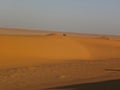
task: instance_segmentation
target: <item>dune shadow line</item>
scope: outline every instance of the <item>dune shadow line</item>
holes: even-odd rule
[[[57,87],[46,89],[47,90],[120,90],[120,79],[116,80],[112,80],[100,82],[93,83],[81,84],[71,85],[65,86]]]

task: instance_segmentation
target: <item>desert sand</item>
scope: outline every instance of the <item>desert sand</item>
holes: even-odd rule
[[[63,32],[44,31],[31,30],[13,29],[9,29],[1,28],[0,31],[0,86],[1,90],[37,90],[44,89],[66,85],[79,84],[102,81],[120,79],[120,40],[120,36],[108,35],[86,34],[71,33]]]

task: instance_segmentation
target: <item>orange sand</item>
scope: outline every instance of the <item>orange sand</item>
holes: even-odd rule
[[[97,39],[83,38],[71,36],[64,36],[57,34],[49,36],[41,36],[35,35],[37,36],[26,35],[28,36],[22,35],[1,35],[0,38],[0,48],[1,46],[0,52],[1,66],[22,65],[27,64],[27,65],[35,63],[44,62],[49,62],[53,61],[58,62],[64,60],[96,60],[111,59],[120,58],[120,42],[115,41],[111,40]],[[29,62],[27,61],[28,59],[29,61]],[[9,58],[9,62],[8,60]]]
[[[94,38],[90,35],[81,35],[69,33],[65,33],[65,35],[60,32],[58,33],[39,31],[32,31],[22,30],[24,31],[13,29],[15,30],[9,29],[0,29],[0,88],[2,88],[2,90],[34,90],[47,87],[65,85],[70,84],[83,83],[95,81],[99,81],[112,79],[116,79],[120,78],[120,73],[116,72],[116,73],[107,71],[107,69],[113,69],[113,71],[117,69],[120,69],[120,61],[116,61],[120,59],[120,42],[118,41],[120,38],[119,36],[110,36],[105,35],[105,37],[98,35],[94,35],[93,34]]]

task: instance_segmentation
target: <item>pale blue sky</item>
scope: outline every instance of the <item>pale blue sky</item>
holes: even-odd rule
[[[106,34],[116,34],[120,35],[120,0],[0,0],[0,27],[22,28],[38,29],[53,30],[71,32],[91,33]]]

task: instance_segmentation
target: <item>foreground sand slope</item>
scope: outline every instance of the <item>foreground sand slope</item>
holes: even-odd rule
[[[41,64],[37,65],[20,67],[12,68],[0,69],[0,90],[49,90],[46,88],[51,88],[63,86],[70,85],[86,83],[97,82],[109,80],[115,80],[120,79],[120,71],[119,73],[120,67],[120,61],[118,60],[112,59],[114,60],[103,60],[95,61],[97,60],[92,61],[88,60],[90,61],[84,60],[83,62],[82,60],[78,61],[72,60],[73,61],[61,62],[55,63],[51,62],[47,64]],[[52,90],[58,90],[56,89],[49,89]],[[61,90],[60,88],[59,90]]]
[[[1,61],[0,65],[1,67],[6,66],[12,66],[16,65],[18,66],[25,65],[29,65],[44,62],[50,62],[55,61],[53,62],[58,62],[66,60],[97,60],[112,59],[116,59],[120,58],[120,42],[112,40],[97,39],[83,38],[70,36],[66,36],[54,34],[52,35],[45,36],[41,36],[33,35],[35,36],[27,35],[0,35],[0,63]]]

